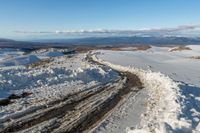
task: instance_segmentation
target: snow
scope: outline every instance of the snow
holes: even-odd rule
[[[142,90],[136,94],[132,94],[127,96],[127,100],[126,103],[122,104],[122,106],[117,109],[106,119],[98,126],[92,130],[92,133],[105,133],[110,132],[117,133],[121,133],[125,132],[126,128],[128,130],[127,126],[130,127],[132,127],[140,122],[140,117],[141,113],[145,113],[145,107],[144,105],[148,97],[147,98],[147,93],[144,89]]]
[[[3,60],[5,61],[0,62],[0,66],[12,66],[25,65],[33,63],[40,61],[40,60],[37,56],[33,55],[28,55],[30,56],[23,56],[17,57],[13,59],[7,60]]]
[[[46,54],[48,55],[46,56],[53,57],[61,56],[65,55],[59,52],[50,52]]]
[[[159,47],[151,46],[151,48],[145,51],[131,51],[124,47],[123,51],[116,51],[100,50],[94,51],[93,59],[110,67],[89,64],[85,59],[86,54],[77,54],[69,58],[62,53],[62,50],[52,49],[42,49],[25,54],[24,52],[16,49],[0,49],[0,99],[5,98],[12,94],[20,94],[24,92],[31,92],[32,95],[22,98],[14,100],[14,103],[5,106],[1,106],[0,111],[0,123],[15,116],[23,114],[38,107],[47,105],[50,102],[64,98],[69,94],[71,94],[93,87],[101,86],[102,84],[109,83],[118,79],[119,76],[113,69],[120,71],[127,71],[136,74],[140,79],[144,86],[144,89],[135,95],[131,95],[127,96],[127,101],[104,120],[95,128],[90,132],[100,132],[104,133],[111,132],[117,133],[119,132],[136,133],[157,132],[155,133],[182,132],[200,132],[200,68],[199,70],[200,60],[191,58],[189,57],[200,56],[200,46],[194,45],[188,45],[193,50],[187,50],[170,52],[171,47]],[[30,64],[42,61],[45,59],[49,59],[51,61],[41,66],[27,67]]]
[[[115,51],[99,50],[96,52],[100,53],[97,60],[105,64],[110,66],[115,69],[123,71],[129,71],[138,75],[148,92],[148,96],[146,112],[141,115],[141,121],[139,125],[133,124],[132,128],[127,127],[124,131],[136,133],[140,132],[195,132],[200,131],[199,127],[200,111],[200,103],[199,99],[200,95],[200,79],[199,75],[200,71],[199,67],[200,65],[200,61],[198,60],[191,59],[188,57],[195,56],[200,56],[200,46],[190,45],[191,50],[169,52],[170,47],[158,47],[152,46],[152,48],[148,50],[144,51]],[[134,123],[134,120],[129,120],[130,123]]]
[[[23,55],[24,52],[18,50],[18,49],[4,48],[2,49],[0,49],[0,62],[5,60],[10,59],[17,56]]]
[[[18,49],[11,49],[3,48],[5,49],[0,49],[0,67],[15,66],[26,65],[34,63],[39,61],[43,59],[46,59],[54,57],[64,56],[64,53],[63,55],[62,50],[54,49],[42,49],[38,50],[28,53],[22,51]]]

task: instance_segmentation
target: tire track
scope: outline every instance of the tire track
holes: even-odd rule
[[[77,133],[89,131],[93,128],[107,116],[119,105],[122,100],[126,99],[126,96],[131,93],[136,93],[142,88],[142,84],[137,76],[131,73],[127,72],[119,72],[120,79],[114,82],[88,89],[68,96],[62,100],[56,101],[51,103],[47,106],[39,109],[32,112],[25,113],[23,117],[16,117],[14,121],[11,122],[7,121],[1,123],[1,127],[0,131],[1,133],[6,132],[24,132],[37,131],[48,132],[61,133],[59,132],[68,133]],[[91,63],[95,65],[102,65],[98,63],[93,61],[88,55],[87,60]]]

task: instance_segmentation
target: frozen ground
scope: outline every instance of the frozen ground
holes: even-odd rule
[[[190,132],[199,132],[200,130],[200,88],[200,70],[199,68],[200,64],[200,60],[192,58],[190,57],[196,57],[200,56],[200,46],[189,45],[192,50],[188,50],[169,52],[173,48],[167,47],[156,47],[152,46],[152,48],[145,51],[114,51],[100,50],[99,52],[102,53],[98,55],[99,61],[116,69],[130,71],[137,74],[142,79],[149,96],[147,104],[147,109],[146,113],[143,113],[141,123],[135,126],[134,120],[129,120],[128,128],[131,122],[134,128],[137,127],[135,130],[127,128],[128,132]],[[113,125],[121,126],[116,121]]]

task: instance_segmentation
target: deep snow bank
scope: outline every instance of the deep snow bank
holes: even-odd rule
[[[192,129],[192,124],[184,119],[179,117],[182,113],[180,100],[179,100],[181,97],[179,89],[179,83],[174,82],[173,80],[166,76],[162,74],[157,72],[153,72],[149,70],[144,71],[146,70],[139,69],[132,67],[126,67],[118,65],[113,64],[109,62],[99,59],[94,55],[93,54],[93,59],[116,70],[121,71],[128,71],[138,75],[144,85],[144,87],[148,90],[149,94],[149,98],[145,106],[147,107],[147,111],[146,113],[142,115],[141,123],[139,124],[137,128],[133,129],[131,128],[127,128],[127,132],[131,133],[158,132],[177,132],[175,131],[184,132],[195,131],[195,129]]]

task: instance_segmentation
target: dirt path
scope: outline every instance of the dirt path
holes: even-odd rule
[[[137,76],[131,73],[127,72],[122,72],[124,73],[118,72],[121,78],[114,82],[88,89],[78,93],[74,94],[68,96],[62,100],[56,101],[51,103],[44,107],[35,110],[31,112],[26,113],[19,117],[15,117],[13,121],[5,121],[1,124],[0,132],[26,132],[33,131],[53,132],[57,133],[61,132],[70,133],[77,133],[86,132],[92,129],[115,109],[122,104],[122,101],[126,101],[127,95],[131,93],[136,93],[142,88],[142,84]],[[91,63],[101,65],[96,62],[89,60]]]

